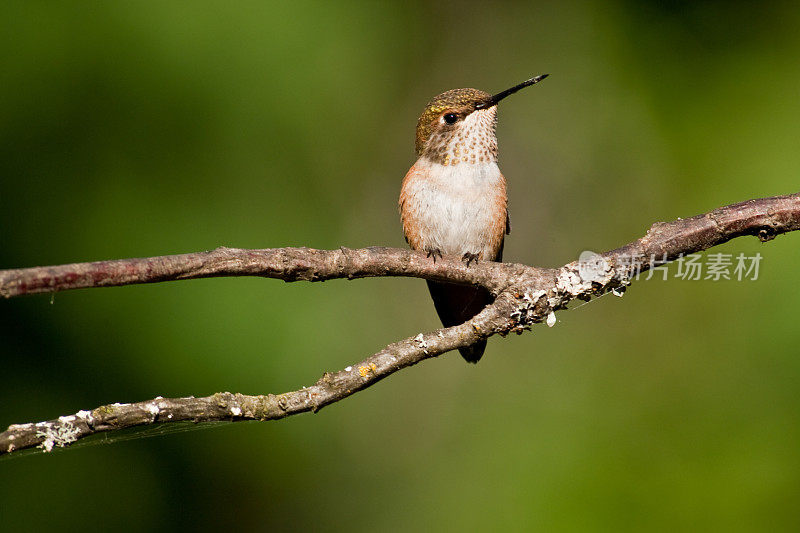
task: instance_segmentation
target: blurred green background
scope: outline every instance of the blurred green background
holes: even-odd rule
[[[197,2],[3,2],[0,59],[0,268],[188,252],[225,245],[239,247],[404,245],[396,208],[401,179],[412,162],[416,118],[430,96],[467,85],[496,92],[540,72],[552,77],[502,103],[498,133],[514,230],[506,245],[506,260],[553,267],[575,259],[582,250],[606,251],[640,236],[652,222],[690,216],[734,201],[797,191],[800,174],[800,9],[787,3],[674,2],[462,3]],[[468,366],[456,352],[407,370],[322,412],[269,423],[243,424],[0,460],[0,522],[5,528],[75,530],[88,523],[112,524],[117,530],[544,530],[549,531],[798,530],[800,482],[799,234],[765,244],[742,238],[713,251],[764,255],[758,281],[639,281],[621,300],[610,296],[558,315],[557,327],[492,341],[478,367]],[[0,425],[45,419],[107,403],[217,392],[278,393],[310,384],[326,370],[342,369],[394,340],[439,327],[422,280],[386,279],[300,284],[245,278],[204,280],[64,293],[0,301]]]

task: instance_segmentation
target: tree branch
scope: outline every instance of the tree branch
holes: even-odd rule
[[[325,373],[314,385],[280,395],[252,396],[224,392],[202,398],[158,398],[141,403],[108,405],[45,422],[12,425],[0,435],[0,456],[38,446],[49,452],[54,446],[65,446],[93,434],[152,424],[276,419],[321,408],[342,399],[405,367],[497,334],[520,333],[535,323],[550,319],[576,297],[585,300],[612,290],[620,294],[636,273],[684,255],[704,250],[740,236],[754,235],[767,242],[779,234],[800,229],[800,194],[750,200],[686,219],[654,224],[644,237],[615,250],[594,256],[589,267],[575,261],[555,270],[515,264],[483,263],[467,267],[459,258],[446,258],[435,262],[418,252],[387,248],[323,250],[296,248],[253,250],[221,248],[208,252],[0,271],[0,295],[7,297],[84,288],[114,286],[198,278],[236,276],[258,276],[293,281],[323,281],[328,279],[391,276],[403,276],[484,286],[496,296],[495,301],[467,323],[398,341],[358,363],[336,373]]]

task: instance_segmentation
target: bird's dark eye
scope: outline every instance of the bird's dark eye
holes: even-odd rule
[[[454,124],[458,119],[458,115],[454,113],[448,113],[444,115],[444,121],[448,124]]]

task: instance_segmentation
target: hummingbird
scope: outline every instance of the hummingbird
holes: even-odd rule
[[[500,101],[523,88],[536,84],[548,76],[544,73],[494,95],[472,88],[454,89],[435,96],[426,106],[419,118],[416,130],[416,161],[403,179],[399,201],[399,207],[405,239],[412,249],[426,252],[433,260],[444,255],[457,255],[469,266],[473,261],[502,261],[504,239],[511,229],[507,206],[506,181],[498,166],[498,152],[496,134],[497,106]],[[430,281],[426,281],[437,313],[444,327],[454,326],[469,320],[493,300],[485,288]],[[481,358],[488,342],[484,339],[473,345],[458,349],[466,362],[477,363]]]

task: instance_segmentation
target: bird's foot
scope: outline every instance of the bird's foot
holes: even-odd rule
[[[440,249],[436,248],[431,248],[433,249],[428,249],[426,250],[428,259],[429,258],[433,258],[433,262],[435,263],[437,258],[437,256],[442,259],[443,255]]]
[[[480,254],[478,253],[473,253],[467,252],[462,256],[462,260],[466,263],[466,266],[470,266],[473,262],[477,263],[479,259]]]

